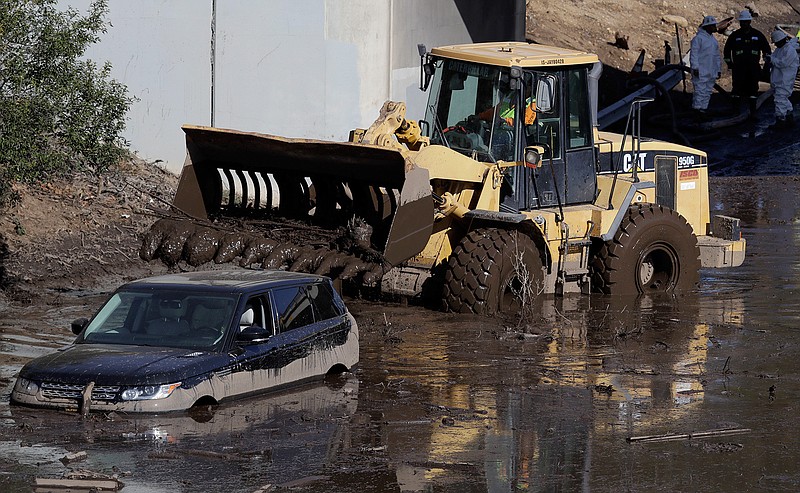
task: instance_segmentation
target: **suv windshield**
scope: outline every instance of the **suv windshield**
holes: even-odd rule
[[[432,127],[431,143],[444,145],[482,161],[515,160],[516,136],[514,129],[514,120],[518,91],[512,91],[509,86],[509,69],[449,59],[434,59],[435,73],[432,81],[426,118]]]
[[[145,291],[119,291],[108,300],[88,325],[77,342],[82,343],[95,343],[157,346],[207,350],[216,349],[222,342],[224,334],[230,325],[239,296],[193,291],[167,290],[149,290]]]

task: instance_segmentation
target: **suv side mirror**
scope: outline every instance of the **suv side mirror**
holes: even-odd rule
[[[250,345],[259,344],[267,341],[271,334],[267,329],[256,325],[251,325],[237,334],[236,341],[244,345]]]
[[[82,318],[75,319],[71,324],[71,331],[76,335],[80,334],[84,328],[88,325],[89,321],[87,318]]]

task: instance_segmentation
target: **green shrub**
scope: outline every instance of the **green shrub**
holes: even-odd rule
[[[125,86],[110,77],[110,63],[101,67],[84,57],[87,48],[99,40],[99,35],[107,31],[105,17],[108,11],[106,0],[96,0],[90,5],[86,16],[71,8],[63,12],[56,7],[57,0],[0,0],[0,203],[7,202],[11,196],[10,185],[16,181],[35,183],[84,171],[100,174],[126,154],[127,142],[120,136],[125,126],[125,115],[132,101]]]

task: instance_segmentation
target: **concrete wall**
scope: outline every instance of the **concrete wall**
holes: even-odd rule
[[[427,97],[418,90],[419,66],[417,42],[429,46],[491,40],[521,39],[518,10],[523,0],[269,0],[109,0],[111,28],[86,55],[99,62],[111,61],[115,78],[127,85],[131,94],[138,99],[131,108],[125,136],[142,159],[166,161],[168,168],[178,173],[184,161],[184,138],[179,126],[186,123],[216,126],[295,137],[344,140],[352,128],[369,126],[386,99],[407,101],[410,118],[421,118]],[[60,0],[60,4],[85,12],[91,0]]]

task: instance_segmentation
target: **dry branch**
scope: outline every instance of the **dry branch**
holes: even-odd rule
[[[680,434],[676,433],[631,437],[626,440],[629,442],[654,442],[678,440],[683,440],[740,434],[750,432],[752,429],[744,428],[735,428],[731,429],[722,429]]]

